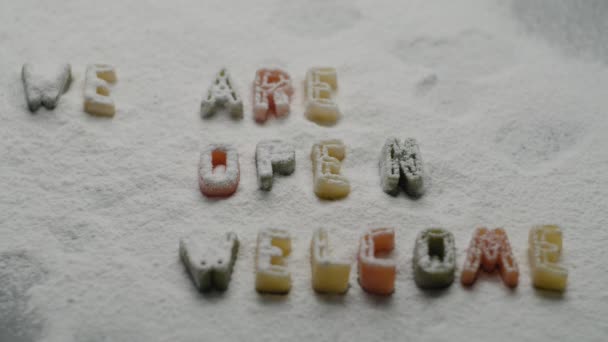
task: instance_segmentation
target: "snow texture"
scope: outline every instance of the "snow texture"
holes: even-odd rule
[[[606,261],[608,190],[608,2],[604,0],[473,0],[401,1],[379,0],[243,1],[76,1],[0,0],[0,190],[0,342],[189,341],[494,341],[605,341],[608,330],[608,265]],[[512,291],[495,275],[481,274],[471,289],[456,283],[442,291],[425,291],[417,288],[411,266],[415,238],[424,228],[443,227],[455,235],[459,273],[475,226],[505,227],[521,271],[519,287]],[[351,273],[349,293],[339,297],[316,294],[311,287],[309,244],[314,229],[327,227],[335,254],[355,255],[364,229],[387,226],[396,228],[397,291],[389,298],[372,297],[358,287],[356,271]],[[177,255],[178,239],[197,229],[220,235],[234,230],[242,244],[228,291],[200,295]],[[417,138],[432,185],[420,200],[407,200],[404,192],[393,198],[382,191],[378,173],[378,155],[388,136]],[[293,250],[289,260],[293,286],[289,296],[260,296],[254,289],[255,244],[258,231],[267,226],[291,230]],[[558,223],[565,238],[560,263],[569,270],[568,289],[562,294],[533,288],[527,259],[530,227]],[[213,142],[229,142],[238,149],[242,172],[238,192],[226,199],[213,201],[199,194],[196,165],[202,148]],[[257,125],[252,118],[251,84],[257,68],[275,64],[291,73],[295,89],[289,117]],[[21,79],[21,65],[42,60],[71,63],[73,82],[53,112],[42,108],[30,115]],[[329,137],[340,138],[348,147],[342,170],[352,184],[351,195],[339,201],[319,200],[312,190],[311,144]],[[304,74],[316,64],[335,67],[339,75],[338,103],[344,115],[335,126],[321,127],[304,117]],[[111,121],[82,112],[85,65],[99,61],[116,66],[120,79],[111,89],[117,113]],[[255,160],[255,145],[266,138],[289,141],[296,150],[296,170],[290,177],[276,179],[271,193],[258,190]],[[224,115],[201,121],[201,95],[221,66],[227,66],[243,98],[245,120],[236,121]]]

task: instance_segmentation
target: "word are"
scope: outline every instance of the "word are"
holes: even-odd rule
[[[294,91],[291,76],[284,70],[277,68],[261,68],[256,71],[253,84],[253,116],[256,122],[261,124],[266,122],[271,116],[284,117],[290,113],[290,104]],[[305,83],[305,115],[309,120],[321,125],[333,125],[339,120],[341,113],[333,98],[338,86],[336,69],[331,67],[313,67],[307,71]],[[222,68],[215,77],[201,104],[201,114],[203,118],[209,118],[219,111],[223,110],[228,112],[235,119],[241,119],[243,115],[243,102],[226,68]]]

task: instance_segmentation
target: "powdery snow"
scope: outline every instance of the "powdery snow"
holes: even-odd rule
[[[353,341],[388,340],[417,341],[540,340],[603,341],[608,331],[607,244],[608,124],[608,49],[608,2],[559,0],[379,1],[314,0],[310,1],[106,1],[94,4],[80,1],[47,2],[24,0],[0,2],[0,81],[0,341],[266,341],[270,340]],[[456,283],[443,292],[421,291],[414,283],[411,260],[416,236],[424,228],[441,227],[454,233],[458,273],[475,226],[505,227],[521,272],[519,287],[512,292],[497,275],[481,275],[471,290]],[[355,256],[362,231],[375,227],[396,227],[396,292],[388,299],[368,295],[357,284],[355,268],[351,273],[351,288],[345,297],[318,295],[311,287],[309,245],[314,231],[321,227],[331,230],[334,253]],[[235,231],[242,243],[228,292],[200,295],[178,257],[178,238],[198,229],[217,234]],[[417,139],[429,179],[426,195],[415,201],[402,192],[394,198],[381,190],[378,166],[379,154],[388,136]],[[532,288],[527,253],[529,229],[538,224],[558,224],[563,232],[563,264],[569,271],[568,290],[561,296]],[[270,227],[288,229],[294,241],[288,263],[293,285],[288,297],[262,296],[255,291],[254,256],[258,230]],[[197,172],[199,153],[208,143],[233,143],[239,153],[241,179],[237,192],[226,200],[208,199],[199,192]],[[73,81],[54,111],[28,112],[21,77],[22,64],[46,62],[71,64]],[[322,201],[313,193],[310,151],[314,142],[339,138],[348,147],[341,172],[351,183],[350,196],[338,201]],[[289,116],[257,125],[252,114],[252,83],[257,68],[276,66],[290,73],[295,90]],[[336,68],[340,86],[334,98],[343,116],[334,126],[322,127],[304,117],[304,82],[307,69],[320,65]],[[258,190],[254,146],[263,139],[282,139],[296,148],[296,170],[290,177],[275,177],[272,192]],[[110,91],[117,110],[114,118],[96,117],[83,113],[83,86],[87,64],[113,64],[120,79]],[[219,69],[226,66],[243,97],[245,119],[236,121],[223,114],[206,121],[200,118],[200,102]]]

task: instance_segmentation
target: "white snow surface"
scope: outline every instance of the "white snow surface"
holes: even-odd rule
[[[608,331],[607,193],[608,175],[608,1],[531,0],[403,1],[281,0],[241,1],[40,1],[0,1],[0,342],[50,341],[77,342],[128,341],[484,341],[604,341]],[[498,275],[481,275],[471,290],[456,283],[440,293],[418,290],[411,266],[415,237],[423,228],[442,227],[455,233],[459,269],[475,226],[505,227],[520,266],[520,286],[513,291],[504,286]],[[361,232],[372,227],[396,227],[398,274],[394,296],[376,298],[361,291],[353,268],[350,291],[344,296],[316,295],[311,287],[309,245],[314,230],[327,227],[334,252],[354,257]],[[230,287],[224,294],[199,295],[178,257],[178,238],[196,230],[237,233],[242,244]],[[420,200],[384,194],[379,183],[378,157],[387,136],[418,139],[431,185]],[[290,230],[294,250],[288,260],[294,286],[288,296],[261,296],[254,289],[254,259],[257,231],[271,226]],[[528,232],[535,224],[559,224],[564,234],[563,264],[569,269],[568,291],[562,296],[532,288],[527,254]],[[209,143],[233,143],[239,151],[241,170],[239,190],[227,200],[206,199],[199,191],[197,173],[199,153]],[[41,107],[34,115],[27,108],[19,70],[25,62],[71,63],[74,81],[52,112]],[[296,89],[289,116],[259,125],[253,121],[251,95],[255,69],[274,65],[289,71]],[[353,186],[349,197],[335,202],[319,200],[312,190],[311,144],[324,139],[342,139],[348,148],[341,170]],[[344,115],[334,127],[319,126],[304,117],[304,80],[307,69],[320,65],[336,67],[340,84],[335,99]],[[210,120],[201,120],[198,105],[218,69],[227,66],[245,101],[245,119],[237,122],[221,114]],[[272,192],[258,191],[254,156],[256,144],[263,139],[283,139],[296,147],[296,172],[288,177],[275,177]],[[111,92],[117,109],[115,118],[93,117],[83,111],[83,87],[86,64],[105,63],[115,66],[120,77]]]

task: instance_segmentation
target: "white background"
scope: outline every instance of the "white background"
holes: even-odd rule
[[[608,330],[607,243],[608,119],[608,4],[604,1],[199,1],[1,1],[0,14],[0,341],[278,341],[467,340],[604,340]],[[460,268],[473,230],[478,225],[506,228],[521,270],[520,285],[514,292],[505,287],[497,274],[480,277],[471,290],[457,283],[443,292],[423,292],[414,285],[410,262],[416,233],[427,227],[443,227],[455,233]],[[354,256],[362,230],[380,226],[396,227],[398,272],[395,295],[381,299],[362,292],[352,271],[350,292],[344,297],[319,296],[311,290],[308,247],[314,228],[327,227],[336,253]],[[177,256],[178,238],[192,231],[220,232],[236,231],[242,243],[231,286],[225,294],[201,295],[196,291]],[[380,191],[377,163],[381,146],[388,135],[418,138],[432,184],[426,196],[415,202],[402,194],[395,198]],[[257,231],[272,226],[291,230],[295,249],[289,260],[293,278],[293,291],[285,297],[259,296],[254,290],[253,258]],[[564,231],[564,263],[570,271],[569,288],[563,296],[535,290],[530,283],[527,250],[528,229],[536,223],[558,223]],[[240,153],[241,183],[235,196],[214,202],[201,196],[197,182],[198,151],[210,142],[233,142]],[[28,112],[19,73],[23,62],[71,62],[75,80],[54,111]],[[296,89],[289,118],[257,125],[251,117],[251,83],[257,67],[279,65],[292,74]],[[348,148],[342,172],[351,180],[352,192],[344,201],[322,202],[313,195],[309,155],[312,144],[322,138],[342,138]],[[332,128],[318,126],[303,117],[303,80],[307,68],[321,64],[338,68],[340,88],[336,98],[344,118]],[[297,165],[295,175],[276,179],[272,193],[257,191],[254,157],[255,143],[265,138],[282,138],[296,145]],[[202,121],[198,106],[219,67],[227,65],[245,100],[245,119],[235,122],[224,116]],[[114,119],[92,117],[82,111],[84,70],[90,62],[116,65],[119,81],[111,91],[118,110]]]

